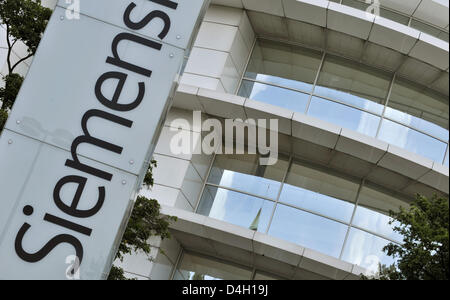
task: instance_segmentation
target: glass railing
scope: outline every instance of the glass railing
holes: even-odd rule
[[[281,78],[274,79],[275,76],[257,76],[258,80],[244,77],[241,87],[238,93],[241,96],[309,115],[317,118],[358,132],[370,136],[375,137],[386,142],[430,159],[441,164],[448,166],[448,155],[447,151],[449,138],[449,131],[441,126],[381,104],[347,92],[320,86],[316,86],[313,93],[307,91],[308,84],[293,84]],[[264,78],[271,78],[265,83]]]
[[[421,20],[406,15],[388,8],[381,6],[380,9],[380,16],[387,19],[394,21],[400,24],[408,26],[435,37],[440,39],[448,43],[449,41],[449,32],[443,28],[438,27],[427,23]],[[366,11],[370,4],[365,3],[365,1],[357,0],[331,0],[331,1],[354,8],[361,10]]]
[[[272,168],[259,165],[257,155],[243,159],[238,155],[217,155],[214,161],[200,201],[197,213],[273,236],[367,268],[378,262],[390,265],[393,261],[383,253],[383,247],[390,243],[402,244],[402,236],[392,230],[396,224],[390,224],[391,219],[387,212],[406,205],[405,200],[396,198],[387,192],[337,174],[333,174],[304,162],[292,159],[289,164],[285,161]]]

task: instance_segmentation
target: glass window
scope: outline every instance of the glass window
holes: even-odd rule
[[[385,113],[385,117],[390,119],[420,130],[433,136],[445,141],[448,141],[449,135],[449,131],[431,122],[425,120],[402,112],[398,110],[393,109],[387,106]]]
[[[307,114],[331,123],[336,124],[345,128],[351,129],[370,136],[375,137],[381,118],[369,113],[344,105],[340,104],[317,97],[313,97]]]
[[[349,222],[353,211],[358,188],[359,185],[355,183],[328,173],[304,166],[297,162],[293,162],[285,182],[280,198],[280,202],[290,204],[340,220]]]
[[[264,273],[257,271],[255,274],[254,280],[283,280],[283,279],[270,274]]]
[[[282,239],[296,243],[300,245],[334,257],[339,257],[348,226],[325,218],[321,217],[293,208],[284,205],[278,204],[276,210],[272,223],[269,230],[269,234]]]
[[[381,114],[383,110],[383,105],[387,96],[391,79],[389,75],[350,61],[340,58],[328,55],[325,59],[314,94],[325,97],[338,100],[375,113]]]
[[[320,63],[322,53],[290,45],[259,39],[256,44],[249,63],[245,76],[247,78],[258,80],[296,89],[302,90],[306,92],[310,92],[316,76]]]
[[[382,124],[378,138],[391,144],[431,159],[437,162],[442,162],[446,150],[447,144],[417,131],[391,121],[384,119]]]
[[[378,270],[379,263],[388,266],[392,265],[395,262],[393,258],[386,255],[382,249],[391,242],[355,228],[351,228],[343,254],[342,259],[351,263],[359,265],[364,268],[376,271]]]
[[[259,164],[259,157],[256,155],[217,155],[207,182],[226,187],[240,190],[260,196],[275,199],[278,194],[282,179],[288,167],[288,160],[280,155],[276,164],[269,166]]]
[[[252,274],[251,270],[233,265],[225,262],[188,253],[184,253],[181,262],[178,267],[178,272],[176,272],[174,279],[177,280],[250,280]]]
[[[363,186],[359,195],[358,206],[353,221],[353,225],[360,227],[358,228],[366,229],[390,239],[400,242],[404,241],[401,235],[393,231],[393,228],[400,223],[395,222],[391,225],[388,223],[392,220],[389,216],[389,211],[399,211],[400,207],[406,208],[408,205],[405,199],[403,200],[380,191],[373,187]]]
[[[344,5],[348,6],[362,10],[366,10],[369,6],[369,4],[366,4],[363,0],[362,2],[357,0],[343,0],[342,3]]]
[[[243,97],[281,107],[298,112],[305,113],[306,109],[310,96],[311,95],[299,92],[277,87],[271,85],[254,82],[253,81],[243,80],[239,91],[238,95]]]
[[[254,197],[244,194],[224,189],[211,186],[206,186],[197,212],[200,214],[231,223],[240,226],[261,232],[265,232],[267,228],[270,217],[273,210],[274,203],[273,202]]]
[[[440,138],[448,140],[449,114],[449,110],[448,97],[443,95],[438,94],[428,89],[418,86],[398,77],[395,81],[388,105],[392,110],[387,111],[389,117],[399,121]],[[395,112],[395,110],[408,114],[417,118],[412,118]],[[425,120],[429,122],[420,122],[418,118]]]
[[[441,31],[437,37],[442,40],[443,40],[448,43],[449,43],[450,39],[449,33],[445,31]]]
[[[380,8],[380,16],[391,20],[404,25],[408,25],[409,24],[409,20],[410,18],[408,16],[402,15],[392,11],[382,8]]]
[[[404,199],[403,197],[391,195],[386,192],[382,191],[376,186],[369,185],[366,183],[361,189],[358,200],[358,204],[370,209],[383,213],[387,214],[391,211],[399,211],[400,207],[406,208],[409,206],[407,202],[414,199]]]
[[[384,236],[394,240],[398,242],[402,242],[402,236],[391,229],[396,225],[389,225],[389,223],[392,219],[388,216],[384,214],[371,210],[362,206],[358,206],[353,220],[353,225],[360,227],[358,228],[366,229],[373,232]]]
[[[418,30],[433,36],[444,40],[448,42],[448,34],[447,32],[445,36],[445,32],[433,26],[424,23],[415,19],[411,19],[411,27],[412,27]]]

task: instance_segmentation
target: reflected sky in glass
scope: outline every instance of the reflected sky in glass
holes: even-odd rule
[[[337,100],[371,112],[381,115],[383,111],[384,106],[380,104],[374,102],[357,96],[352,94],[340,91],[334,89],[321,86],[316,86],[313,94]]]
[[[369,230],[401,243],[403,239],[401,235],[395,232],[391,229],[399,224],[397,222],[389,226],[390,217],[388,216],[366,208],[358,205],[352,224],[361,228]]]
[[[380,122],[380,118],[371,114],[340,104],[329,101],[321,98],[313,97],[311,104],[308,111],[308,115],[313,116],[328,122],[353,130],[360,132],[360,133],[375,137]]]
[[[198,213],[233,224],[247,228],[251,226],[257,218],[258,212],[261,211],[257,228],[259,232],[265,232],[267,228],[270,217],[273,210],[274,202],[269,201],[232,191],[215,187],[207,186],[201,200]]]
[[[229,170],[225,170],[215,167],[214,166],[208,181],[208,182],[222,186],[240,190],[260,196],[275,199],[278,194],[281,183],[277,181],[253,175],[245,174],[236,172]]]
[[[386,108],[385,116],[393,120],[410,126],[432,135],[445,141],[448,141],[449,137],[449,131],[435,124],[425,120],[410,115],[389,107]]]
[[[433,138],[401,125],[388,120],[383,120],[379,135],[379,139],[407,150],[431,159],[442,164],[447,145]]]
[[[389,241],[383,239],[355,228],[351,228],[346,245],[344,250],[342,259],[351,263],[359,265],[365,268],[369,268],[372,270],[378,270],[378,261],[383,264],[388,266],[394,263],[394,259],[388,256],[382,251],[383,247],[390,243]]]
[[[303,188],[285,184],[280,197],[280,202],[281,202],[297,206],[308,210],[346,222],[350,222],[351,217],[354,209],[354,204],[331,197],[315,192],[307,190]]]
[[[243,80],[239,94],[239,95],[254,100],[281,107],[298,112],[304,113],[306,111],[306,107],[309,100],[309,96],[310,95],[294,91],[276,87],[264,84],[247,81]]]
[[[296,243],[300,245],[323,253],[335,257],[339,257],[348,226],[293,208],[284,205],[278,204],[276,210],[272,223],[269,230],[269,234],[282,239]]]
[[[309,83],[288,79],[270,75],[262,74],[254,74],[246,72],[246,77],[252,78],[256,80],[256,81],[260,81],[289,88],[303,91],[308,93],[312,91],[314,85]]]
[[[251,270],[239,267],[235,265],[226,263],[226,262],[210,258],[184,253],[182,257],[182,260],[174,277],[175,280],[246,280],[250,279],[252,274]]]

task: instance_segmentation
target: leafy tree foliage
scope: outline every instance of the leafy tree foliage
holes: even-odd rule
[[[375,279],[388,280],[449,280],[449,199],[435,195],[429,199],[423,196],[417,195],[416,199],[408,209],[401,208],[399,212],[390,212],[393,219],[392,223],[396,220],[400,224],[394,227],[394,231],[400,233],[403,237],[403,241],[402,245],[392,243],[387,245],[383,250],[389,255],[397,259],[397,261],[394,265],[387,267],[382,265],[379,276]]]
[[[158,236],[163,239],[170,238],[169,226],[171,221],[176,221],[176,217],[164,216],[160,214],[160,204],[155,200],[139,196],[136,201],[129,221],[118,250],[116,257],[122,262],[124,255],[139,251],[149,255],[151,250],[151,246],[148,242],[149,238],[153,236]],[[123,269],[117,266],[113,266],[109,275],[108,280],[125,280]],[[153,175],[152,177],[153,168],[157,166],[156,161],[152,161],[144,180],[144,186],[153,187]]]
[[[14,71],[18,65],[35,54],[43,33],[50,17],[52,12],[50,9],[46,8],[41,5],[41,0],[0,0],[0,23],[4,25],[6,29],[6,44],[8,49],[6,58],[8,69],[8,74],[2,78],[5,83],[5,87],[0,89],[0,100],[2,103],[0,110],[0,131],[2,130],[8,116],[8,111],[14,103],[21,85],[23,81],[23,77],[16,73]],[[12,58],[12,50],[18,41],[23,42],[27,47],[27,55],[19,59],[13,63]]]
[[[15,68],[23,61],[34,55],[36,51],[42,36],[52,12],[50,9],[46,8],[41,5],[41,0],[0,0],[0,22],[6,26],[6,40],[8,47],[7,61],[9,74],[12,74]],[[28,48],[28,55],[20,59],[12,65],[11,56],[12,49],[18,40],[23,42]]]
[[[0,101],[2,101],[2,105],[1,108],[2,110],[11,109],[19,91],[24,79],[22,76],[16,73],[12,73],[14,74],[7,75],[3,77],[4,83],[5,83],[5,87],[4,88],[0,88]]]
[[[8,114],[6,110],[4,110],[0,109],[0,132],[1,132],[5,124],[8,117]]]

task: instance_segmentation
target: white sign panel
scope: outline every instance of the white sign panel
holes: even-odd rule
[[[68,5],[65,0],[61,0],[55,10],[0,139],[0,279],[101,279],[106,277],[142,178],[152,154],[168,105],[168,99],[174,88],[174,79],[181,66],[185,52],[204,6],[204,0],[92,0],[80,2],[79,18],[67,18]]]

